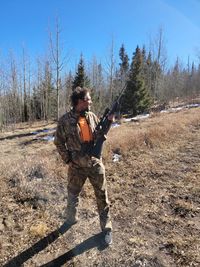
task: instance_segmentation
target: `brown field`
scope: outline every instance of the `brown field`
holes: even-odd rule
[[[0,266],[34,266],[68,266],[137,266],[200,266],[200,120],[200,108],[184,110],[176,113],[153,115],[148,119],[137,122],[121,122],[120,127],[113,128],[109,133],[104,149],[104,160],[107,172],[108,190],[111,206],[113,225],[113,245],[105,249],[100,246],[98,235],[100,229],[94,194],[90,184],[86,183],[82,192],[79,213],[80,221],[70,229],[58,228],[64,223],[62,215],[66,206],[67,167],[62,163],[52,142],[37,138],[54,132],[55,124],[21,125],[14,131],[0,133],[0,146],[1,150],[0,159],[0,195],[1,199],[0,214]],[[29,133],[44,128],[51,130],[47,133],[41,132],[34,136]],[[112,162],[113,151],[121,155],[119,162]]]

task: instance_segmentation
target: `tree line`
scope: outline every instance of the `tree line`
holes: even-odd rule
[[[17,62],[13,54],[11,53],[6,63],[0,62],[0,129],[9,124],[14,124],[20,122],[33,122],[37,120],[57,120],[64,112],[70,108],[69,97],[73,89],[77,86],[85,86],[91,88],[91,92],[94,104],[93,109],[98,114],[102,114],[104,108],[112,102],[124,86],[127,86],[121,101],[120,111],[125,114],[135,115],[148,112],[155,103],[166,103],[179,99],[192,99],[196,97],[200,94],[200,63],[197,67],[193,62],[190,65],[189,59],[186,67],[182,66],[179,57],[172,67],[167,69],[166,62],[166,55],[164,51],[163,33],[160,31],[156,49],[152,49],[146,50],[145,46],[139,47],[138,45],[129,59],[124,43],[121,46],[118,53],[118,65],[114,53],[114,45],[112,43],[107,61],[104,65],[94,57],[90,63],[86,66],[86,62],[83,55],[81,55],[74,74],[71,70],[65,73],[65,59],[62,55],[61,47],[59,43],[60,39],[60,31],[57,23],[56,33],[55,37],[50,36],[50,54],[44,59],[38,58],[33,70],[30,58],[26,53],[25,49],[22,49],[22,56],[20,62]]]

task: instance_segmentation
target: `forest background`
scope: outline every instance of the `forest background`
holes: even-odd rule
[[[63,45],[62,34],[59,18],[56,18],[54,31],[49,32],[49,50],[44,52],[44,55],[39,58],[31,59],[26,49],[22,47],[21,58],[17,59],[14,52],[9,52],[8,58],[0,58],[0,130],[11,124],[14,128],[16,123],[23,122],[29,122],[30,124],[38,120],[57,120],[65,111],[70,109],[69,97],[73,89],[77,86],[85,86],[91,88],[93,103],[93,110],[100,115],[106,106],[110,105],[125,85],[127,87],[123,96],[120,109],[122,113],[130,116],[148,112],[151,110],[164,108],[171,102],[179,102],[183,101],[193,102],[198,96],[200,92],[200,56],[197,55],[197,61],[191,62],[189,56],[187,64],[183,64],[180,58],[177,58],[170,68],[167,63],[167,52],[163,28],[159,28],[153,42],[151,42],[147,50],[147,45],[133,47],[132,55],[128,55],[126,51],[126,44],[122,43],[116,58],[115,52],[115,42],[114,37],[111,42],[105,64],[94,55],[92,59],[88,59],[81,53],[80,58],[75,71],[71,70],[67,70],[67,64],[70,54]]]

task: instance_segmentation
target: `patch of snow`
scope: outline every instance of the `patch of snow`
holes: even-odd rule
[[[144,115],[139,115],[133,118],[134,120],[134,118],[140,120],[141,119],[145,119],[149,117],[151,115],[149,114],[142,114]]]
[[[121,156],[122,155],[116,154],[114,154],[113,157],[113,162],[118,162],[120,160]]]
[[[54,141],[54,136],[47,136],[40,138],[41,140],[50,141]]]
[[[195,108],[200,107],[200,104],[188,104],[188,105],[177,107],[173,107],[166,110],[163,110],[159,113],[171,113],[180,111],[187,108],[189,109],[190,108]]]
[[[113,124],[112,122],[111,128],[119,127],[121,125],[119,123],[115,122]]]
[[[125,119],[123,120],[126,122],[136,121],[148,118],[150,115],[151,114],[140,114],[142,115],[138,115],[134,117]]]
[[[188,108],[193,108],[200,107],[200,104],[190,104],[185,106]]]
[[[170,112],[176,112],[184,109],[185,107],[184,106],[182,107],[173,108],[169,109],[172,111]]]
[[[160,113],[169,113],[171,111],[167,110],[161,110]]]
[[[130,122],[132,119],[132,118],[128,118],[123,120],[126,122]]]

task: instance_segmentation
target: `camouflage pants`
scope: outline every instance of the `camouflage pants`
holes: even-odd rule
[[[71,216],[76,219],[77,215],[77,210],[79,199],[79,195],[84,184],[87,178],[88,178],[94,189],[95,194],[96,198],[99,216],[100,220],[100,224],[102,231],[105,229],[112,229],[112,225],[111,223],[110,216],[109,203],[107,193],[107,184],[105,174],[105,168],[101,160],[94,159],[90,167],[84,167],[78,168],[72,164],[69,166],[68,173],[68,194],[67,217]]]

